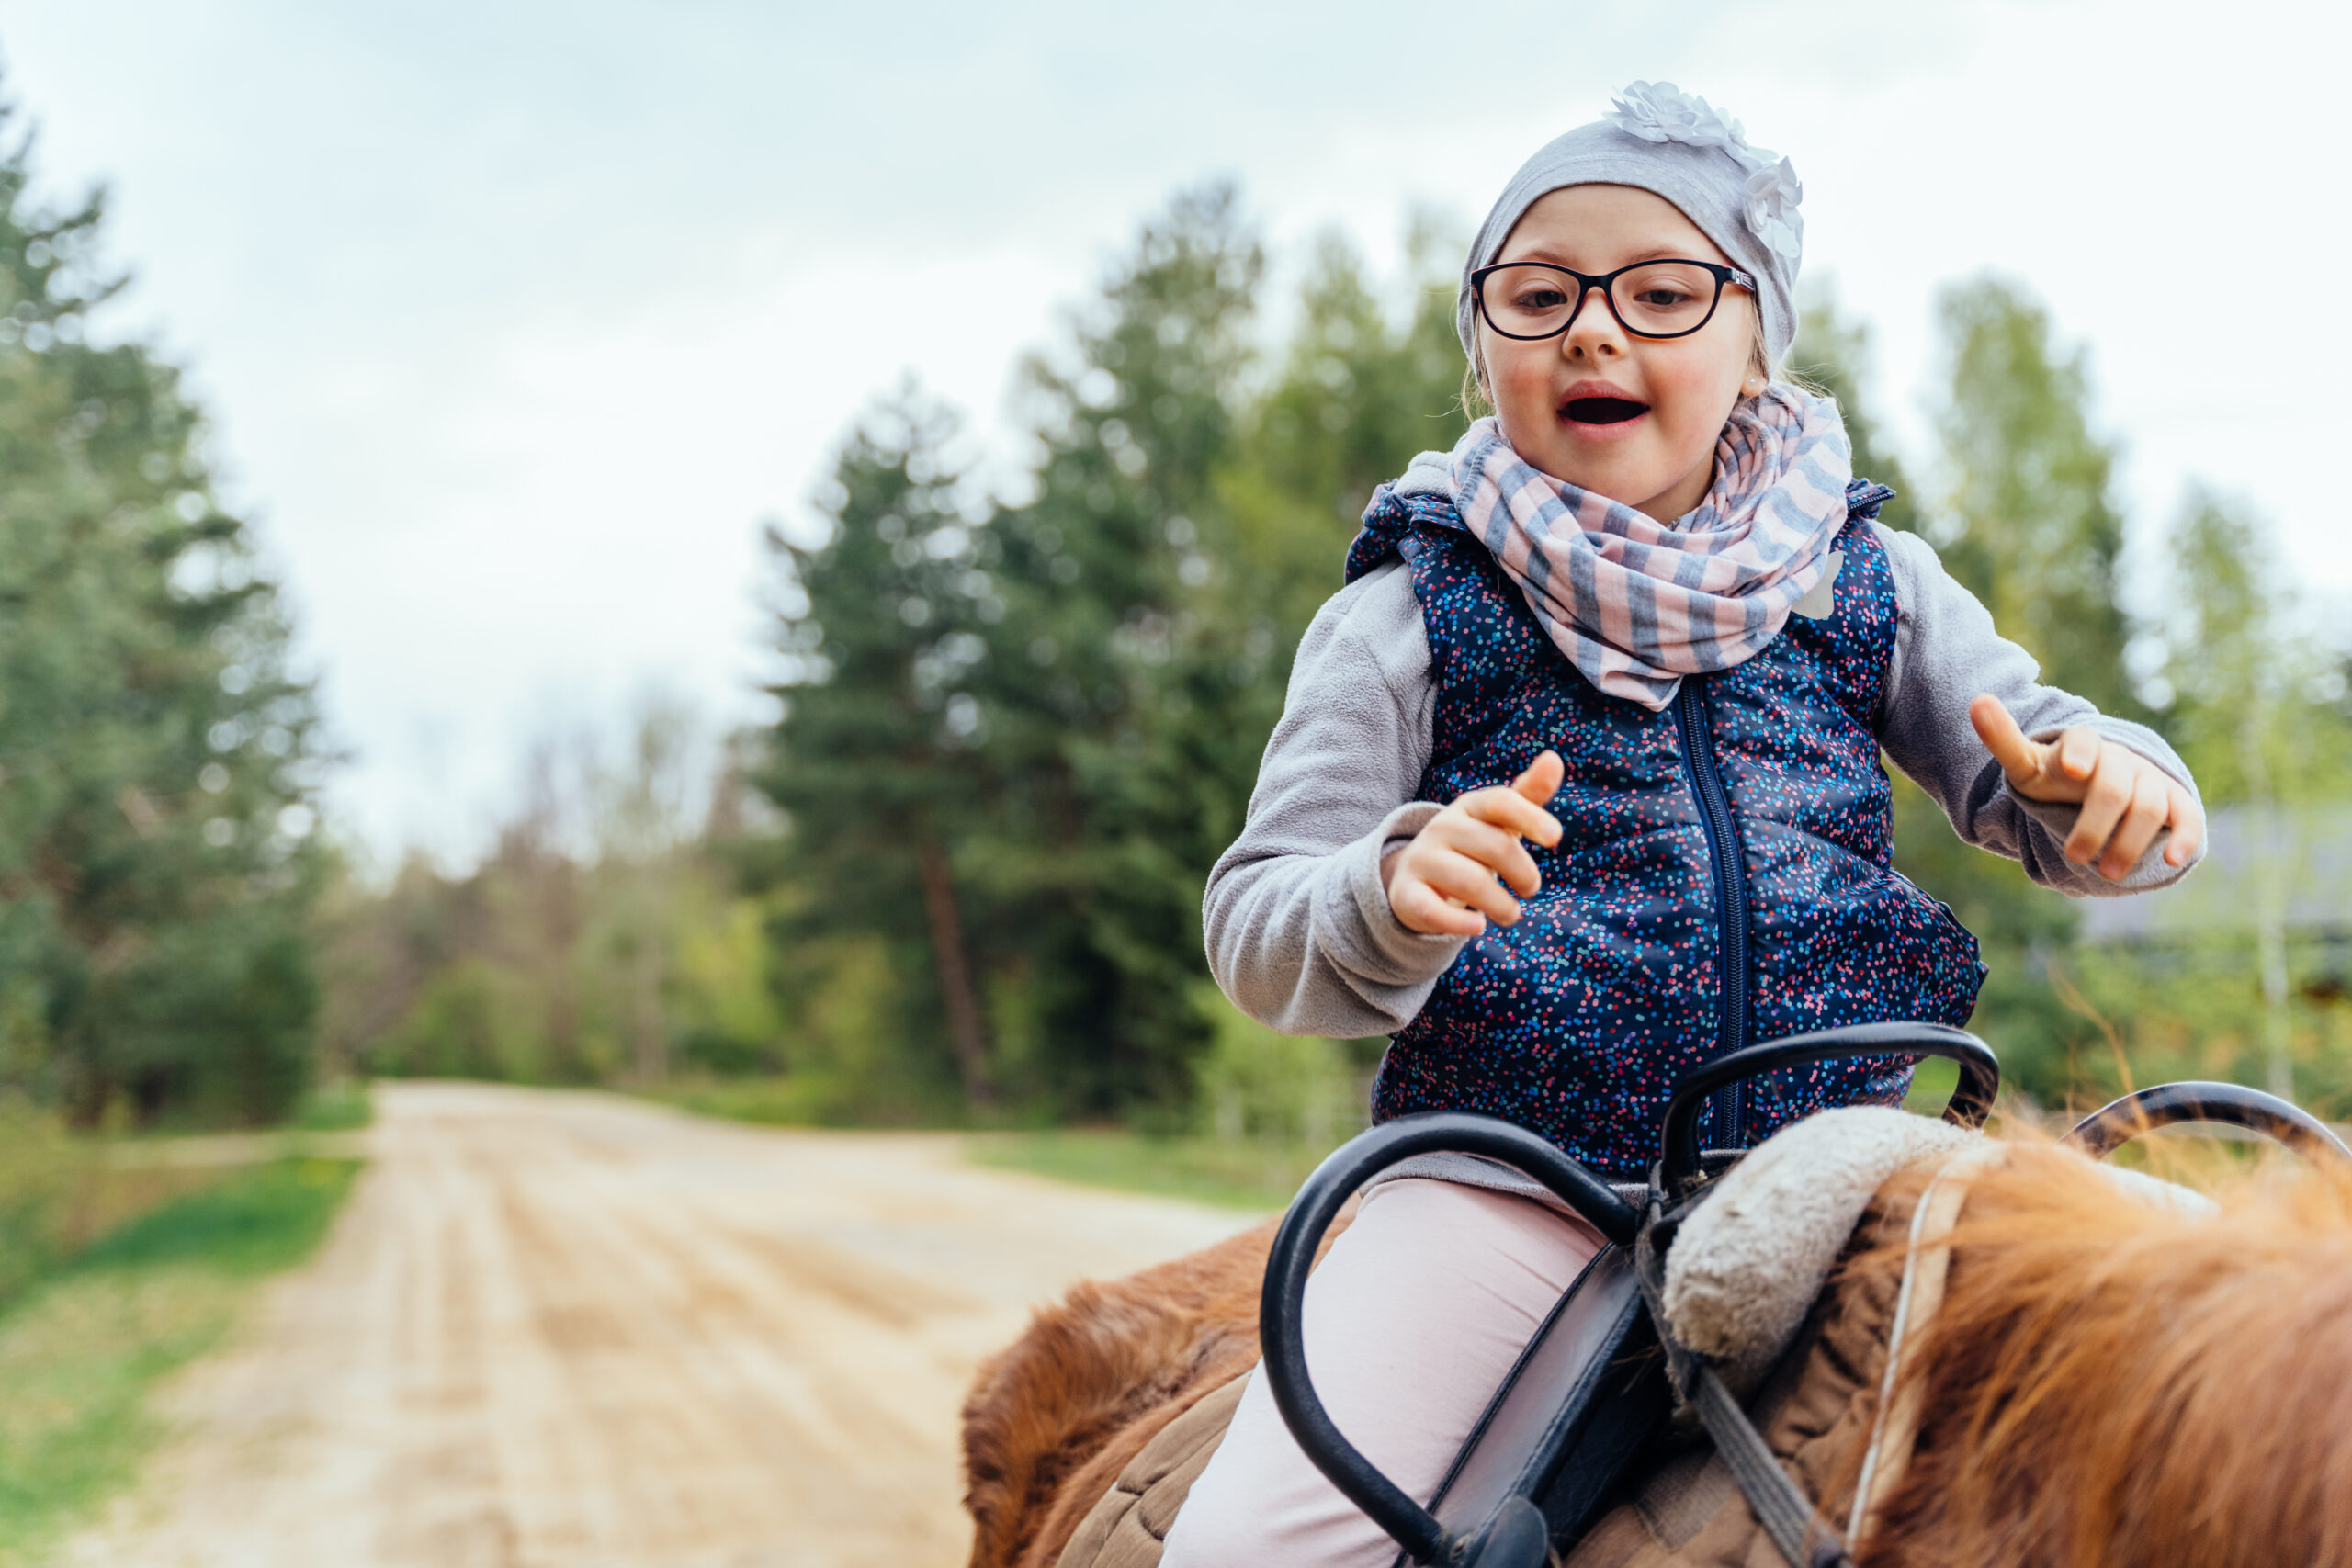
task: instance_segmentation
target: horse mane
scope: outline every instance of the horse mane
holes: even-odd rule
[[[1905,1355],[1900,1382],[1918,1386],[1925,1417],[1912,1461],[1856,1552],[1859,1568],[2054,1568],[2123,1563],[2226,1568],[2279,1563],[2352,1562],[2352,1178],[2281,1160],[2222,1181],[2211,1213],[2147,1200],[2078,1156],[2047,1145],[2013,1144],[2002,1163],[1977,1175],[1957,1231],[1944,1303]],[[1848,1271],[1900,1274],[1906,1247],[1903,1237],[1857,1257]],[[1824,1509],[1841,1523],[1859,1452]]]

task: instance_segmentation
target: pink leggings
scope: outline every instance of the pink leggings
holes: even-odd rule
[[[1310,1279],[1305,1300],[1305,1335],[1315,1386],[1339,1428],[1408,1494],[1426,1502],[1519,1353],[1603,1240],[1583,1222],[1532,1200],[1440,1180],[1406,1179],[1377,1186]],[[1295,1444],[1261,1380],[1253,1373],[1227,1434],[1191,1492],[1166,1542],[1161,1568],[1387,1568],[1398,1552],[1395,1543],[1331,1486]]]

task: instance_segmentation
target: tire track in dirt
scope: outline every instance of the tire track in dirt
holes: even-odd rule
[[[616,1097],[451,1083],[382,1088],[371,1165],[319,1258],[276,1287],[240,1342],[180,1380],[168,1403],[181,1431],[137,1493],[65,1554],[85,1564],[494,1568],[949,1568],[968,1552],[956,1449],[956,1410],[977,1359],[1017,1333],[1028,1309],[1081,1276],[1121,1273],[1216,1239],[1245,1221],[1188,1205],[1083,1190],[960,1164],[951,1137],[761,1131],[689,1118]]]

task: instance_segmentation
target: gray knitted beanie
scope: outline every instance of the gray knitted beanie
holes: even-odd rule
[[[1669,85],[1635,82],[1618,94],[1602,119],[1566,132],[1534,153],[1510,180],[1480,228],[1464,267],[1457,304],[1457,331],[1476,364],[1476,306],[1469,275],[1495,259],[1517,222],[1534,203],[1551,191],[1583,184],[1612,184],[1649,190],[1675,205],[1734,262],[1755,275],[1760,286],[1758,299],[1769,356],[1776,365],[1793,341],[1796,325],[1793,293],[1802,256],[1801,187],[1790,161],[1747,143],[1741,126],[1697,97]]]

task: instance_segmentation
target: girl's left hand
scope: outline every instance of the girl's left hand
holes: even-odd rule
[[[2063,848],[2067,860],[2080,865],[2098,859],[2098,872],[2111,882],[2126,877],[2162,829],[2172,829],[2163,858],[2167,866],[2184,866],[2197,854],[2205,829],[2202,810],[2190,792],[2149,760],[2083,726],[2067,729],[2052,741],[2036,742],[2026,736],[1999,699],[1985,694],[1973,702],[1969,716],[1977,733],[2003,768],[2012,791],[2029,799],[2081,804],[2080,814]]]

